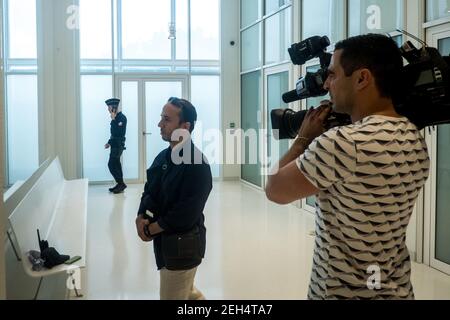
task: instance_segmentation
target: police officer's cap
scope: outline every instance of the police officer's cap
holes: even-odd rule
[[[110,99],[106,101],[105,100],[106,105],[112,107],[112,108],[116,108],[118,107],[120,103],[120,99],[115,98],[111,98],[113,99]]]

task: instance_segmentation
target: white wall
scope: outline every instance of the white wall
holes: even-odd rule
[[[222,123],[223,133],[225,134],[227,129],[230,129],[230,124],[235,123],[236,128],[240,128],[240,67],[239,63],[240,57],[240,23],[239,12],[240,4],[239,0],[221,0],[221,54],[222,80],[221,84],[222,118]],[[240,176],[240,165],[223,165],[223,180],[238,179]],[[231,40],[235,42],[234,46],[230,45]],[[226,159],[226,153],[223,158]]]

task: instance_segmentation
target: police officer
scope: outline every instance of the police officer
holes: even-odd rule
[[[107,106],[112,119],[111,124],[111,138],[105,146],[105,149],[111,149],[108,165],[109,169],[117,184],[115,187],[109,189],[109,191],[115,194],[122,193],[127,187],[123,179],[123,174],[121,162],[121,157],[123,152],[126,148],[125,147],[127,119],[120,109],[119,110],[120,99],[113,98],[108,100],[105,102]]]

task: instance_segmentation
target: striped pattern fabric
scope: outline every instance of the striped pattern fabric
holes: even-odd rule
[[[426,144],[415,125],[405,118],[394,118],[382,116],[370,116],[352,125],[333,129],[316,139],[296,162],[300,170],[310,182],[320,190],[316,204],[316,237],[313,261],[313,267],[308,295],[308,299],[414,299],[413,289],[410,281],[411,265],[406,242],[406,230],[419,193],[428,177],[430,163]]]

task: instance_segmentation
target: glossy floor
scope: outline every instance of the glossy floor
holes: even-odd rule
[[[290,299],[306,299],[312,260],[314,220],[312,215],[301,211],[292,206],[278,206],[268,202],[263,193],[238,182],[221,182],[215,184],[205,210],[208,235],[207,255],[197,274],[196,285],[208,299],[261,299],[265,300]],[[85,299],[159,299],[159,277],[154,260],[152,245],[142,243],[136,234],[134,221],[143,188],[143,185],[131,185],[123,195],[110,195],[105,186],[92,186],[89,190],[88,229],[88,259],[83,284]],[[450,299],[450,277],[423,265],[414,264],[412,277],[417,299]]]

